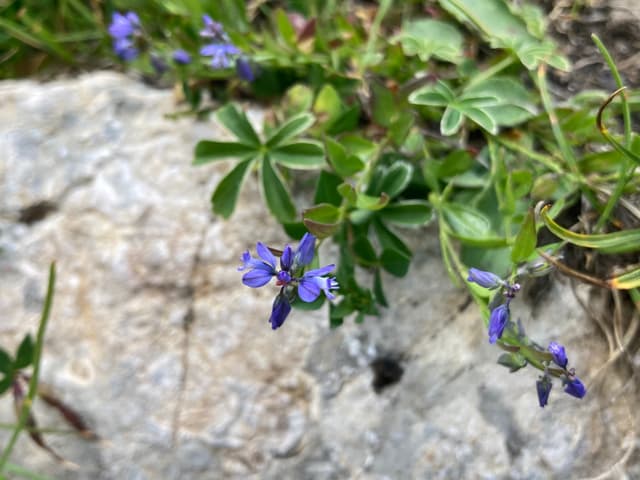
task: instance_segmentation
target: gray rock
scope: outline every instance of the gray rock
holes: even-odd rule
[[[325,310],[309,313],[294,312],[281,329],[272,332],[267,322],[275,289],[246,289],[236,269],[240,253],[260,240],[278,247],[288,240],[262,206],[256,183],[250,178],[231,222],[210,216],[209,195],[230,164],[221,162],[197,168],[189,165],[196,140],[226,135],[214,121],[170,120],[163,116],[177,109],[170,91],[153,90],[119,74],[100,72],[41,85],[26,81],[0,83],[0,197],[0,300],[2,345],[14,348],[26,331],[35,331],[44,294],[48,262],[57,260],[59,279],[44,354],[42,380],[82,413],[103,441],[93,444],[73,435],[46,435],[51,446],[78,468],[58,463],[23,436],[14,452],[13,461],[50,477],[63,479],[372,479],[439,478],[530,479],[595,477],[609,471],[611,478],[639,478],[638,454],[623,458],[636,441],[636,387],[605,364],[608,346],[573,296],[566,280],[555,281],[534,310],[521,300],[513,308],[533,337],[544,343],[556,339],[566,344],[571,362],[590,386],[588,397],[579,401],[565,395],[556,383],[547,409],[538,408],[533,369],[511,375],[494,363],[501,351],[489,345],[477,310],[448,280],[440,259],[435,229],[404,232],[416,249],[415,261],[407,278],[384,278],[391,306],[379,317],[329,330]],[[375,394],[369,364],[381,354],[396,359],[405,371],[400,381]],[[60,417],[39,402],[35,409],[43,426],[67,429]],[[38,221],[21,222],[21,213],[46,201],[49,206]],[[0,420],[12,422],[10,401],[0,402]],[[322,261],[335,260],[335,250],[325,249]],[[255,109],[250,115],[258,125],[261,114]]]

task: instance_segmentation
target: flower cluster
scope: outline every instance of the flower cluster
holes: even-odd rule
[[[252,257],[248,250],[242,254],[242,264],[237,271],[249,270],[242,276],[242,282],[253,289],[264,286],[275,276],[277,285],[282,286],[273,303],[272,311],[269,321],[274,330],[282,325],[291,310],[291,302],[296,298],[308,303],[316,300],[322,291],[328,299],[336,298],[331,290],[337,290],[339,286],[335,278],[325,276],[336,268],[333,264],[304,272],[305,267],[311,263],[314,257],[315,239],[313,235],[305,233],[295,253],[290,245],[286,245],[280,256],[280,270],[276,265],[276,258],[270,249],[261,242],[258,242],[256,248],[259,258]]]
[[[231,67],[232,58],[236,58],[236,69],[239,76],[248,81],[253,81],[254,75],[252,70],[247,60],[240,57],[241,52],[230,40],[223,27],[220,23],[213,21],[209,15],[203,15],[204,29],[200,31],[200,37],[211,42],[200,49],[200,54],[207,57],[211,57],[210,66],[215,69],[221,69]]]
[[[112,17],[112,22],[108,29],[109,34],[113,40],[113,46],[115,54],[123,61],[130,61],[135,59],[140,54],[135,45],[135,38],[141,34],[141,27],[139,18],[135,12],[130,11],[124,14],[115,12]]]
[[[208,43],[201,47],[200,54],[205,57],[210,57],[209,65],[215,69],[226,69],[235,65],[236,70],[239,77],[250,82],[254,80],[255,76],[253,69],[249,60],[241,56],[242,53],[238,47],[233,44],[221,24],[215,21],[208,15],[203,15],[204,28],[199,32],[200,37]],[[126,62],[136,59],[140,54],[139,46],[151,43],[144,36],[140,20],[136,12],[130,11],[125,13],[115,12],[112,17],[112,21],[108,28],[109,35],[112,37],[114,52],[120,59]],[[172,51],[171,58],[176,65],[183,66],[191,63],[192,55],[181,47]],[[163,56],[156,52],[150,54],[150,62],[155,71],[159,74],[164,73],[169,68]]]
[[[561,378],[565,386],[564,391],[568,394],[578,398],[586,396],[586,387],[575,374],[575,369],[567,369],[568,360],[564,346],[556,342],[551,342],[546,351],[527,339],[522,326],[518,322],[517,340],[511,338],[504,348],[511,352],[520,352],[520,347],[524,346],[531,357],[535,358],[534,365],[544,371],[536,383],[539,405],[543,407],[548,404],[548,400],[552,386],[552,376]],[[493,344],[502,337],[503,332],[509,323],[510,311],[509,306],[511,301],[520,289],[520,284],[507,282],[493,273],[471,268],[467,280],[489,290],[499,290],[491,303],[493,307],[489,319],[489,342]],[[527,364],[527,357],[523,357],[524,363],[516,365],[516,370]],[[560,368],[551,367],[551,362]]]
[[[586,388],[579,378],[575,374],[575,368],[567,369],[568,360],[564,346],[556,342],[552,341],[547,348],[552,358],[553,363],[561,369],[554,369],[553,373],[562,378],[565,393],[578,398],[583,398],[586,394]],[[536,383],[539,405],[543,407],[548,404],[548,400],[552,386],[550,362],[547,362],[545,370],[543,374]]]
[[[509,321],[510,313],[509,305],[512,300],[520,289],[519,283],[509,283],[493,273],[471,268],[467,280],[488,289],[492,290],[501,288],[504,302],[493,308],[490,315],[488,332],[489,336],[489,342],[492,344],[500,339]]]

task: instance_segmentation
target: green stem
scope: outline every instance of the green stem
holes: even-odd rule
[[[515,58],[510,54],[500,61],[473,77],[467,85],[466,88],[479,83],[485,80],[494,76],[501,71],[508,67],[515,62]]]
[[[633,176],[635,168],[634,163],[625,155],[622,163],[619,168],[618,177],[614,190],[609,198],[595,227],[595,233],[600,232],[606,223],[623,192],[626,185]],[[609,67],[616,83],[618,90],[624,86],[620,75],[616,65],[609,52],[596,34],[592,34],[591,37],[601,53]],[[626,93],[622,92],[621,97],[624,126],[625,147],[630,148],[631,142],[631,122],[630,109],[626,97]]]
[[[44,337],[49,318],[53,300],[55,281],[56,276],[55,261],[50,265],[47,292],[36,339],[33,356],[33,372],[30,379],[27,397],[23,403],[19,416],[19,420],[6,447],[4,449],[0,458],[0,472],[5,471],[6,465],[10,455],[21,432],[25,427],[29,414],[32,405],[36,395],[40,368],[40,363],[44,340]]]

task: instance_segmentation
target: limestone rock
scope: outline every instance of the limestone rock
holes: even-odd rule
[[[1,345],[14,348],[26,331],[35,331],[44,294],[48,262],[56,259],[59,279],[44,354],[42,380],[84,415],[103,441],[93,444],[73,435],[47,434],[50,445],[78,468],[61,465],[22,436],[12,461],[56,479],[249,479],[568,478],[625,470],[640,475],[636,461],[614,466],[635,440],[635,390],[616,377],[616,391],[605,388],[598,370],[606,359],[606,344],[575,299],[566,280],[553,282],[550,290],[533,310],[522,301],[513,307],[535,339],[563,341],[583,380],[595,379],[588,397],[579,401],[564,395],[556,383],[547,409],[537,407],[534,370],[509,375],[494,362],[501,351],[489,345],[478,313],[462,292],[451,285],[441,262],[435,229],[406,233],[416,249],[415,261],[406,279],[384,278],[391,306],[379,317],[329,330],[325,310],[309,313],[293,312],[282,328],[273,332],[267,322],[275,289],[246,289],[236,269],[241,252],[260,240],[278,247],[288,240],[263,207],[255,181],[250,178],[231,222],[210,216],[209,194],[229,167],[227,162],[191,167],[192,147],[201,138],[223,138],[225,134],[215,122],[165,118],[176,108],[171,92],[153,90],[117,73],[99,72],[41,85],[27,81],[0,83],[0,269]],[[405,372],[399,382],[375,394],[369,364],[382,355],[396,360]],[[42,404],[35,405],[42,426],[66,429],[64,422]],[[13,421],[9,397],[0,400],[0,420]],[[323,261],[334,261],[330,248],[323,252]],[[252,109],[251,118],[259,124],[261,113]]]

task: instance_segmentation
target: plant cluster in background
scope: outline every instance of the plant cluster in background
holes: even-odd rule
[[[640,210],[625,198],[639,189],[640,141],[632,132],[631,113],[640,100],[635,92],[625,92],[614,61],[597,37],[593,38],[608,64],[620,90],[613,93],[589,90],[557,103],[551,96],[547,70],[571,68],[545,33],[545,15],[536,5],[503,0],[361,1],[166,1],[108,2],[102,7],[87,7],[82,2],[68,0],[50,23],[38,13],[43,7],[11,2],[0,19],[5,72],[28,71],[27,54],[37,50],[45,63],[57,60],[77,66],[88,53],[148,76],[171,78],[181,86],[192,114],[207,113],[215,104],[217,118],[233,137],[230,141],[204,140],[195,145],[194,165],[231,159],[228,172],[211,193],[212,212],[231,219],[242,185],[250,178],[260,181],[264,204],[290,237],[302,240],[295,251],[288,245],[281,251],[257,242],[258,259],[246,251],[242,256],[243,284],[256,289],[275,279],[278,288],[269,319],[272,329],[280,328],[293,308],[316,309],[329,299],[329,324],[338,328],[348,317],[359,323],[388,305],[383,281],[407,275],[414,252],[403,238],[403,230],[435,224],[428,232],[438,235],[444,264],[453,283],[465,287],[480,309],[490,342],[505,351],[498,361],[512,372],[529,365],[542,372],[536,384],[539,406],[547,405],[554,377],[561,379],[566,393],[580,399],[588,391],[569,364],[564,347],[552,339],[546,349],[527,336],[522,325],[511,320],[511,302],[528,277],[546,275],[553,269],[612,291],[626,291],[638,309],[639,301]],[[603,279],[582,265],[564,262],[565,252],[586,249],[593,258],[607,257],[610,268]],[[623,351],[635,339],[637,320],[612,326],[610,349]],[[236,100],[244,98],[271,102],[261,128],[252,125]],[[337,245],[337,264],[320,267],[314,249],[329,238]]]

